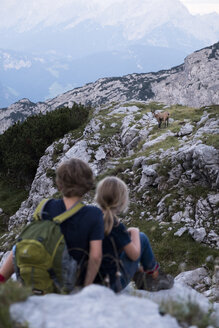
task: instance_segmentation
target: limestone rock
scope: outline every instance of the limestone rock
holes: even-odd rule
[[[180,223],[183,216],[183,212],[181,211],[176,213],[172,216],[172,222],[175,223]]]
[[[194,229],[192,233],[192,236],[194,240],[198,242],[202,242],[206,236],[206,232],[205,228],[201,227],[203,228]]]
[[[157,165],[153,165],[147,166],[148,165],[143,165],[142,170],[142,176],[140,182],[140,186],[145,188],[145,187],[149,186],[154,185],[156,177],[157,177],[156,166]]]
[[[32,296],[25,302],[12,305],[10,311],[12,318],[18,322],[23,323],[27,321],[30,328],[37,328],[62,327],[71,328],[73,322],[75,327],[86,328],[104,328],[113,327],[117,328],[134,327],[138,321],[138,328],[148,328],[154,325],[158,328],[180,328],[176,319],[168,315],[162,316],[159,313],[159,309],[157,304],[146,298],[135,297],[127,295],[117,295],[108,288],[96,285],[91,285],[74,295],[61,295],[51,294],[43,296]]]
[[[73,158],[73,157],[81,159],[83,158],[85,161],[89,162],[90,158],[90,155],[88,154],[87,147],[87,142],[85,140],[81,140],[77,142],[73,147],[69,149],[65,155],[65,156],[66,157],[62,159],[64,160],[65,158],[68,159]]]
[[[187,229],[186,227],[184,227],[180,228],[176,233],[175,231],[174,236],[176,236],[181,237],[184,233],[185,231],[186,233]]]
[[[175,276],[175,281],[182,283],[183,283],[189,286],[193,286],[197,284],[198,283],[202,282],[203,280],[204,279],[208,277],[208,273],[206,269],[204,268],[199,268],[194,270],[188,271],[187,271],[180,273],[176,278]]]
[[[194,128],[194,126],[189,123],[186,123],[180,130],[177,134],[177,135],[181,137],[191,134]]]
[[[99,147],[99,148],[96,153],[95,157],[97,161],[99,161],[106,158],[106,154],[102,147]]]

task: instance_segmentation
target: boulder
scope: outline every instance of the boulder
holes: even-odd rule
[[[194,240],[200,243],[203,241],[207,234],[205,228],[200,228],[196,229],[193,229],[191,234]]]
[[[155,169],[157,168],[157,165],[152,165],[146,166],[148,165],[143,165],[142,168],[142,176],[140,182],[140,186],[145,188],[145,187],[149,186],[154,185],[155,180],[158,175]]]
[[[182,272],[176,277],[175,276],[175,281],[185,284],[188,286],[194,286],[197,284],[202,282],[204,278],[208,277],[208,273],[206,269],[204,268],[199,268],[194,270]]]
[[[194,126],[189,123],[186,123],[180,130],[177,134],[177,136],[181,137],[191,134],[193,132]]]

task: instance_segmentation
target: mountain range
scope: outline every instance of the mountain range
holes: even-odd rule
[[[134,100],[150,102],[155,101],[162,102],[167,105],[178,104],[197,107],[215,104],[219,104],[219,91],[218,87],[219,79],[218,73],[219,67],[219,41],[218,43],[195,52],[185,58],[184,63],[169,70],[162,70],[155,73],[130,74],[120,77],[106,78],[102,78],[93,83],[89,83],[79,88],[75,88],[56,97],[43,102],[39,102],[35,103],[26,98],[19,101],[6,108],[0,109],[1,133],[3,133],[10,125],[19,120],[23,121],[27,117],[31,115],[53,110],[59,107],[67,106],[71,107],[74,102],[95,106],[100,106],[112,102],[124,102]]]
[[[31,12],[28,5],[24,6],[25,0],[21,4],[18,12],[10,21],[11,13],[1,11],[0,16],[0,37],[1,41],[0,58],[0,107],[6,107],[22,98],[28,98],[34,102],[51,98],[71,89],[94,81],[100,78],[119,76],[134,73],[142,73],[166,69],[180,64],[189,53],[218,41],[219,29],[219,15],[215,13],[206,15],[191,15],[184,5],[178,0],[169,0],[164,2],[160,0],[153,1],[152,3],[148,0],[140,1],[126,0],[117,1],[112,0],[101,3],[92,0],[88,6],[84,1],[77,5],[71,0],[58,5],[54,3],[46,13],[36,4],[35,12]]]

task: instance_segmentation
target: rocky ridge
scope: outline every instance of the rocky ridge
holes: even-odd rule
[[[155,224],[159,238],[174,238],[176,243],[187,234],[198,244],[203,244],[215,250],[219,250],[219,235],[218,226],[219,210],[218,206],[219,200],[219,154],[218,149],[219,117],[218,106],[196,109],[179,106],[166,107],[161,104],[139,102],[137,103],[129,103],[111,104],[96,108],[92,118],[84,130],[77,134],[73,132],[68,134],[48,147],[41,160],[27,200],[23,203],[17,213],[10,218],[9,225],[9,233],[1,237],[0,241],[3,252],[9,249],[17,230],[24,224],[30,221],[35,207],[42,198],[55,195],[57,191],[54,182],[54,176],[56,168],[63,160],[73,157],[78,157],[88,162],[98,178],[111,174],[120,176],[129,186],[131,200],[129,212],[123,219],[127,225],[140,225],[145,222]],[[187,279],[188,284],[200,291],[213,300],[219,300],[217,289],[219,282],[216,271],[209,271],[208,264],[217,260],[213,257],[208,257],[203,264],[201,278],[194,281]],[[151,112],[152,108],[169,110],[171,116],[169,127],[158,129],[156,121]],[[171,262],[167,265],[181,266],[181,271],[186,271],[187,267],[186,255],[183,263]],[[92,194],[87,200],[92,202]]]
[[[177,104],[198,107],[215,104],[219,104],[219,80],[218,76],[219,64],[219,43],[216,44],[193,53],[186,57],[183,64],[174,68],[153,73],[137,74],[130,74],[122,77],[102,78],[93,83],[89,83],[82,87],[74,89],[44,102],[32,103],[27,99],[23,99],[8,107],[0,110],[0,114],[1,126],[0,133],[2,133],[12,124],[18,120],[23,120],[28,116],[42,112],[53,110],[61,106],[71,106],[74,102],[96,106],[114,102],[129,101],[134,99],[147,102],[156,101],[162,102],[168,105]]]

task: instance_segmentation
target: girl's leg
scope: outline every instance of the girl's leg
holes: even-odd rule
[[[122,270],[120,278],[118,276],[117,282],[111,285],[111,288],[115,291],[119,291],[125,288],[129,283],[132,279],[136,272],[139,268],[139,264],[141,263],[145,271],[155,271],[159,268],[159,264],[157,262],[155,258],[148,238],[144,233],[140,232],[141,253],[139,259],[135,261],[133,261],[127,256],[125,252],[121,253],[120,258]]]
[[[148,238],[143,232],[140,232],[140,236],[141,248],[140,262],[143,267],[143,270],[147,272],[153,273],[153,271],[156,271],[159,267],[159,265],[156,260]]]
[[[129,283],[132,279],[137,270],[138,270],[140,258],[138,260],[134,261],[130,259],[129,258],[124,251],[123,251],[121,255],[120,254],[121,267],[120,286],[120,290],[125,288]]]
[[[172,287],[174,283],[174,278],[170,275],[163,272],[159,267],[159,265],[156,260],[151,247],[148,237],[144,233],[140,233],[141,247],[141,251],[140,262],[143,267],[143,271],[138,271],[133,278],[136,288],[151,291],[156,291],[164,289],[168,289]]]

